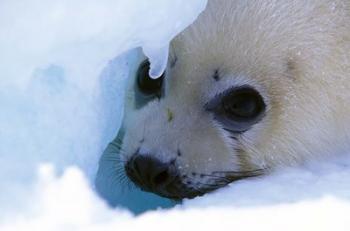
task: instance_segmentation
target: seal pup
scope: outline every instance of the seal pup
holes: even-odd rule
[[[160,78],[153,80],[148,76],[149,64],[147,60],[141,63],[135,78],[130,80],[127,96],[127,103],[123,125],[117,139],[110,144],[118,148],[114,155],[119,155],[127,176],[141,189],[174,199],[191,198],[211,191],[243,178],[262,175],[274,169],[301,164],[307,161],[328,157],[349,149],[350,84],[350,0],[288,0],[284,1],[272,0],[235,1],[209,0],[206,9],[195,22],[172,41],[168,67]]]

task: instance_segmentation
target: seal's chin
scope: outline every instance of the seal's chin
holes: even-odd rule
[[[167,185],[163,188],[159,188],[155,190],[140,187],[142,190],[154,193],[167,198],[177,200],[186,199],[184,198],[191,199],[212,192],[216,190],[224,187],[233,182],[248,178],[261,176],[267,173],[269,169],[256,169],[258,170],[244,171],[226,171],[222,172],[220,171],[207,174],[202,173],[200,174],[192,172],[190,176],[186,174],[181,175],[177,175],[171,183]]]
[[[137,182],[133,182],[142,190],[148,192],[154,193],[162,197],[163,197],[175,200],[190,199],[203,195],[225,186],[231,182],[228,178],[224,182],[222,181],[203,183],[205,182],[197,181],[198,182],[188,180],[188,176],[184,175],[182,176],[176,176],[173,181],[169,184],[163,187],[150,189],[147,186],[141,185]]]

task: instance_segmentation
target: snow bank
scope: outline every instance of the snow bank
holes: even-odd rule
[[[172,209],[149,212],[137,217],[127,210],[119,207],[113,209],[97,196],[91,184],[97,168],[98,159],[106,145],[115,136],[121,121],[125,79],[133,72],[140,57],[140,50],[123,53],[129,49],[141,46],[146,54],[150,56],[153,65],[152,74],[156,77],[162,70],[166,60],[168,41],[193,21],[206,4],[206,0],[175,0],[171,1],[157,0],[102,0],[98,1],[66,0],[57,1],[47,0],[26,0],[22,1],[2,0],[0,6],[0,187],[0,230],[137,230],[150,226],[154,230],[178,230],[186,227],[199,229],[236,228],[240,230],[267,229],[277,230],[316,229],[349,230],[350,224],[348,217],[350,206],[350,171],[348,158],[313,164],[302,168],[285,170],[260,179],[251,179],[237,182],[212,194],[193,200],[188,200]],[[171,202],[135,191],[119,196],[116,204],[124,202],[124,206],[138,212],[145,203],[149,209],[159,206],[172,206]],[[137,209],[131,206],[132,202],[136,203]]]
[[[44,165],[40,168],[38,180],[34,187],[31,206],[17,214],[5,217],[0,225],[1,231],[24,230],[115,230],[141,230],[150,228],[154,230],[212,230],[218,229],[229,230],[233,229],[242,230],[337,230],[349,230],[350,224],[348,217],[350,210],[350,191],[349,182],[350,172],[349,167],[350,159],[338,162],[313,164],[300,169],[285,170],[263,178],[246,180],[234,183],[228,187],[206,196],[192,200],[188,200],[182,205],[169,210],[163,210],[148,212],[137,217],[124,210],[108,208],[91,190],[88,183],[78,168],[68,168],[62,176],[58,177],[51,165]]]
[[[183,0],[168,1],[156,0],[139,1],[117,0],[86,1],[80,0],[64,0],[60,1],[42,0],[26,0],[22,1],[2,0],[0,4],[0,102],[1,106],[0,121],[0,219],[6,214],[21,211],[22,207],[32,201],[29,188],[36,182],[35,177],[38,166],[44,162],[53,164],[59,175],[63,173],[66,167],[73,165],[79,167],[89,179],[93,181],[99,157],[108,142],[116,135],[122,116],[124,83],[139,56],[137,51],[131,51],[116,59],[115,57],[135,47],[142,47],[153,62],[155,76],[164,66],[167,45],[171,39],[193,21],[206,5],[206,1],[202,0],[187,1]]]

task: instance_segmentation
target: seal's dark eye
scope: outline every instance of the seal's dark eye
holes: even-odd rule
[[[150,64],[148,60],[147,60],[140,64],[137,74],[137,85],[140,92],[146,95],[159,95],[161,91],[163,81],[164,77],[164,74],[158,78],[156,79],[152,79],[149,75]]]
[[[225,95],[222,99],[221,104],[222,102],[222,108],[229,118],[239,121],[245,121],[253,119],[258,116],[262,112],[265,107],[264,101],[259,93],[255,90],[251,88],[246,87],[231,91]]]
[[[215,119],[219,121],[223,125],[225,129],[234,132],[243,132],[249,129],[252,125],[256,123],[263,117],[265,110],[266,106],[262,97],[255,89],[249,86],[242,86],[240,87],[236,87],[229,89],[218,95],[214,97],[211,101],[206,104],[206,109],[211,112],[214,113]]]

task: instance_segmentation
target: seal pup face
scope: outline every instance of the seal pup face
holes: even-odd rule
[[[227,77],[227,83],[223,79],[220,85],[218,78],[225,77],[215,69],[208,78],[207,87],[216,84],[211,91],[202,95],[201,91],[207,91],[201,87],[202,84],[191,78],[185,79],[183,83],[172,82],[170,75],[172,67],[159,79],[153,80],[148,76],[149,64],[147,60],[140,65],[134,84],[132,100],[134,106],[127,114],[125,124],[125,135],[122,142],[123,152],[122,157],[127,175],[144,190],[155,192],[163,196],[174,198],[194,197],[223,186],[235,180],[261,174],[262,169],[247,165],[242,169],[243,160],[239,156],[241,151],[238,143],[241,135],[249,130],[264,118],[266,110],[265,101],[257,88],[247,82],[242,82],[238,85],[231,84],[231,79]],[[195,95],[196,90],[201,95]]]
[[[150,191],[169,198],[191,198],[223,186],[231,182],[242,178],[260,175],[270,168],[300,163],[315,156],[324,156],[333,151],[330,147],[337,143],[336,137],[340,130],[335,130],[340,121],[334,117],[334,110],[345,102],[343,98],[334,94],[336,87],[327,84],[329,76],[346,74],[350,64],[340,67],[331,60],[339,60],[346,55],[341,49],[335,49],[345,36],[333,25],[348,25],[342,21],[346,11],[340,7],[336,11],[328,5],[328,1],[311,1],[307,4],[303,1],[233,1],[210,0],[206,10],[195,23],[178,36],[172,42],[168,68],[161,78],[153,81],[148,75],[148,61],[143,62],[140,66],[136,78],[130,81],[121,142],[121,156],[127,174],[131,180],[143,190]],[[343,1],[334,1],[340,6]]]

